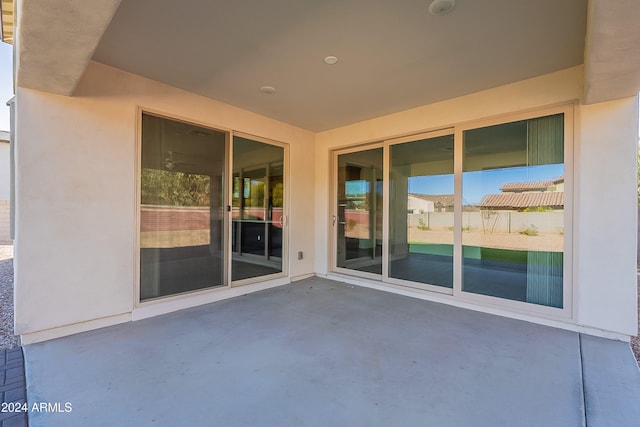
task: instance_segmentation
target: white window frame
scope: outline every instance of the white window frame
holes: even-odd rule
[[[455,240],[457,244],[454,248],[454,263],[458,262],[458,268],[454,268],[454,297],[461,301],[486,306],[533,314],[550,318],[570,319],[574,317],[573,308],[574,304],[573,295],[573,269],[574,265],[573,250],[573,196],[574,182],[573,178],[574,114],[574,106],[571,104],[506,115],[495,118],[471,122],[456,127],[456,134],[454,150],[456,225],[455,230],[458,235]],[[557,308],[462,291],[462,182],[463,160],[463,132],[470,130],[547,116],[557,114],[564,114],[564,203],[563,297],[563,308]]]

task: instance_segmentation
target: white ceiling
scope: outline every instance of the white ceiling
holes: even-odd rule
[[[429,0],[244,0],[240,1],[160,0],[122,0],[93,56],[94,60],[316,132],[470,93],[581,64],[585,47],[587,0],[457,0],[456,8],[446,16],[433,16],[428,13]],[[337,65],[325,65],[322,59],[328,55],[339,57]],[[262,85],[274,86],[278,92],[270,95],[258,91]]]

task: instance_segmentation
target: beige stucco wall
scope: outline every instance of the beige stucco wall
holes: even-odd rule
[[[452,126],[461,123],[578,101],[582,93],[582,67],[576,68],[316,134],[99,64],[91,63],[73,98],[18,88],[15,156],[18,163],[16,213],[18,242],[15,249],[16,311],[16,331],[36,340],[57,336],[46,332],[63,326],[58,335],[132,319],[134,304],[136,247],[135,243],[136,119],[139,106],[205,125],[244,132],[290,144],[290,278],[327,273],[330,238],[330,153],[332,149]],[[572,318],[561,322],[624,335],[636,334],[635,270],[636,224],[635,188],[638,100],[634,98],[575,108],[574,177],[575,185],[573,233],[575,301]],[[304,260],[297,260],[296,252],[304,251]],[[518,316],[537,322],[536,316]],[[487,308],[475,307],[483,311],[498,312]]]
[[[581,324],[636,335],[637,275],[636,269],[637,227],[637,186],[638,99],[634,97],[621,100],[579,107],[579,133],[576,154],[575,240],[577,251],[578,319]]]
[[[636,268],[635,259],[636,237],[635,175],[638,132],[637,97],[607,103],[576,107],[574,149],[576,193],[573,226],[575,264],[574,269],[574,302],[572,319],[548,322],[555,325],[563,324],[589,328],[593,333],[599,330],[624,335],[635,335],[637,323],[636,314]],[[583,80],[582,67],[576,67],[540,77],[429,105],[320,133],[316,137],[315,201],[317,214],[316,229],[316,270],[320,275],[329,273],[329,260],[327,248],[330,243],[330,152],[336,148],[449,127],[471,121],[578,101],[581,97]],[[535,317],[514,314],[514,317],[537,321]]]
[[[314,162],[308,151],[313,150],[314,137],[312,133],[261,116],[96,63],[91,63],[72,98],[18,87],[16,99],[17,116],[15,153],[17,170],[15,273],[16,289],[16,333],[27,335],[63,326],[77,325],[66,331],[75,331],[128,320],[134,307],[136,236],[134,221],[136,210],[135,186],[136,180],[136,120],[138,106],[212,127],[239,131],[290,144],[290,192],[297,195],[290,203],[290,278],[314,273],[314,215],[313,198]],[[304,260],[297,260],[297,251],[304,251]],[[44,334],[39,339],[55,336]]]

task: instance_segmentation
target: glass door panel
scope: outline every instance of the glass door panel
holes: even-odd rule
[[[280,273],[283,271],[282,262],[284,191],[284,147],[277,146],[241,137],[233,136],[233,180],[232,203],[232,281]]]
[[[389,267],[389,277],[449,288],[453,288],[454,172],[454,135],[442,136],[395,144],[390,146]]]
[[[559,308],[563,308],[564,192],[564,114],[548,116],[464,131],[462,188],[463,204],[462,242],[463,257],[462,291]]]
[[[377,274],[382,274],[382,226],[383,204],[383,148],[377,148],[353,153],[339,154],[337,158],[337,213],[334,224],[336,231],[336,266],[342,268]]]
[[[142,114],[142,129],[140,213],[140,299],[143,300],[223,285],[225,284],[224,265],[224,186],[226,143],[226,133],[150,115]]]

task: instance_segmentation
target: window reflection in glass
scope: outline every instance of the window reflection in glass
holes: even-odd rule
[[[232,273],[232,281],[280,273],[282,272],[282,258],[284,191],[284,148],[241,137],[235,136],[233,142],[233,151],[232,230],[232,250],[233,254]]]
[[[140,198],[140,296],[142,300],[222,285],[224,265],[223,248],[223,186],[225,147],[225,133],[185,123],[143,114],[142,123],[142,153]]]
[[[463,291],[559,308],[563,307],[564,193],[564,116],[560,114],[550,116],[464,131],[462,240],[463,248]]]
[[[453,135],[437,137],[390,146],[391,166],[390,182],[389,277],[450,288],[453,288],[454,171]]]
[[[337,221],[335,225],[337,229],[337,258],[336,263],[338,267],[376,274],[382,274],[382,225],[383,203],[382,171],[383,153],[382,148],[338,155]]]

